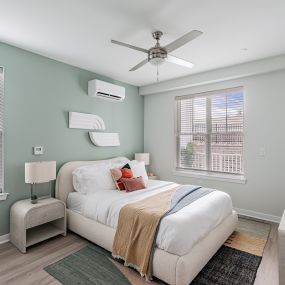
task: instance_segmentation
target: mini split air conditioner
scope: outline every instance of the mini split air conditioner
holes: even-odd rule
[[[103,99],[115,101],[123,101],[125,97],[125,89],[124,87],[113,84],[99,80],[95,79],[93,80],[88,81],[88,96]]]

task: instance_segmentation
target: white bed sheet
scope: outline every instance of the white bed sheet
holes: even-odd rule
[[[196,243],[205,236],[223,221],[226,217],[232,213],[232,202],[229,195],[220,191],[214,191],[190,204],[179,211],[164,218],[161,222],[156,242],[157,247],[171,253],[178,255],[186,255]],[[171,182],[155,180],[149,180],[146,189],[127,193],[124,191],[111,190],[99,191],[94,194],[86,195],[75,192],[70,193],[67,200],[67,207],[71,210],[75,211],[86,217],[116,229],[120,210],[126,204],[140,200],[171,188],[177,184]]]

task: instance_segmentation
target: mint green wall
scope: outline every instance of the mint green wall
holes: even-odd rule
[[[73,160],[94,160],[118,156],[126,156],[131,158],[135,152],[143,151],[143,97],[138,95],[138,88],[124,83],[114,81],[108,78],[43,57],[5,44],[0,43],[0,66],[4,66],[5,86],[5,191],[11,193],[6,201],[0,201],[0,236],[9,233],[9,213],[10,207],[14,201],[29,197],[29,186],[24,183],[24,162],[28,161],[51,160],[56,160],[58,168],[65,162]],[[76,111],[97,114],[104,119],[108,131],[120,133],[121,147],[114,147],[98,148],[91,144],[86,130],[68,129],[68,111]],[[95,78],[123,85],[126,89],[126,99],[122,102],[111,102],[87,97],[87,81]],[[44,156],[32,156],[32,147],[37,145],[44,145]]]

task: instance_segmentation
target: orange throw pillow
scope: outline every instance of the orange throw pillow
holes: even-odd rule
[[[118,190],[126,190],[124,185],[121,180],[124,179],[131,179],[133,177],[133,173],[131,169],[125,168],[119,169],[121,168],[113,168],[115,169],[111,169],[111,174],[114,181],[116,185]]]
[[[133,173],[131,169],[126,168],[122,168],[124,169],[121,169],[122,174],[122,178],[132,178],[133,177]]]

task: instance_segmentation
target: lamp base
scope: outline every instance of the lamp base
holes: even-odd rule
[[[36,204],[38,202],[38,198],[37,195],[34,194],[33,187],[34,189],[34,184],[31,184],[31,202],[32,204]]]
[[[38,198],[37,195],[32,195],[31,198],[31,202],[32,204],[36,204],[38,202]]]

